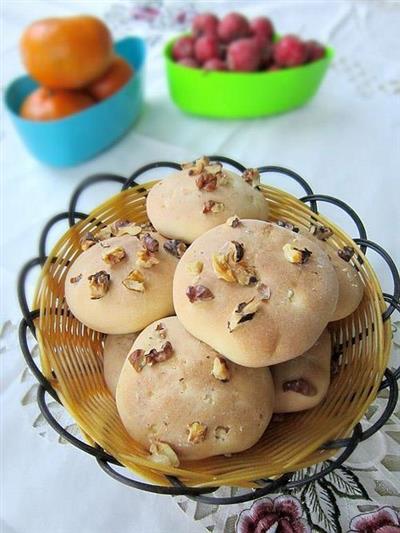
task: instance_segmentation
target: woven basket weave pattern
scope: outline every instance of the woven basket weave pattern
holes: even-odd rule
[[[115,403],[104,382],[102,365],[103,335],[87,328],[73,317],[69,311],[64,298],[64,282],[69,266],[81,252],[79,242],[85,232],[97,229],[100,224],[108,224],[120,218],[127,218],[141,224],[147,220],[145,205],[147,192],[156,182],[151,182],[122,191],[90,213],[87,219],[76,224],[61,238],[50,254],[43,268],[35,297],[34,308],[40,308],[40,317],[36,322],[37,336],[40,348],[42,370],[90,443],[97,443],[124,465],[139,475],[161,485],[169,484],[164,474],[173,474],[190,486],[207,486],[224,485],[255,487],[254,480],[270,477],[312,465],[333,456],[337,451],[319,449],[327,441],[348,436],[376,395],[389,359],[391,336],[390,321],[382,322],[382,313],[386,307],[376,275],[360,250],[348,236],[333,223],[314,213],[303,203],[294,197],[273,187],[262,186],[261,190],[269,201],[271,220],[285,219],[300,227],[308,228],[315,221],[329,226],[335,232],[329,241],[333,247],[353,246],[357,252],[351,261],[358,269],[365,287],[363,301],[355,313],[343,320],[330,324],[334,349],[341,352],[339,373],[334,376],[326,398],[320,405],[309,411],[284,416],[282,421],[273,421],[260,441],[250,450],[228,457],[219,456],[200,461],[183,462],[178,469],[153,463],[147,459],[148,453],[128,435],[119,418]]]

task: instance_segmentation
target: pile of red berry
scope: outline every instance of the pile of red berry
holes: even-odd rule
[[[315,40],[305,41],[294,35],[287,35],[274,42],[274,27],[270,19],[266,17],[259,17],[250,21],[244,16],[238,13],[229,13],[219,20],[217,16],[211,13],[202,13],[194,17],[192,25],[192,35],[181,37],[175,41],[172,51],[172,58],[179,63],[194,68],[202,68],[206,70],[224,70],[248,72],[265,70],[272,71],[297,66],[321,59],[325,54],[325,47]]]

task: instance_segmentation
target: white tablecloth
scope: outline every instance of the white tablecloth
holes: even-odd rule
[[[9,0],[5,2],[1,59],[3,69],[1,87],[22,71],[17,44],[22,29],[32,20],[45,16],[89,12],[104,15],[117,37],[130,33],[147,35],[150,44],[147,71],[145,108],[134,129],[118,144],[92,161],[75,168],[58,170],[42,166],[27,153],[7,117],[2,120],[0,132],[2,181],[1,188],[1,348],[2,495],[1,524],[3,533],[41,533],[47,530],[57,533],[115,533],[131,532],[155,533],[205,531],[205,523],[185,516],[173,500],[130,490],[105,477],[90,458],[69,446],[56,445],[38,416],[38,409],[32,401],[33,389],[16,342],[16,326],[20,317],[15,294],[16,275],[22,264],[37,253],[38,235],[45,221],[52,215],[65,209],[72,191],[81,179],[93,173],[108,171],[127,176],[140,165],[156,160],[166,159],[179,161],[214,153],[230,156],[249,166],[279,164],[296,170],[307,179],[316,192],[336,196],[350,204],[365,222],[369,238],[379,242],[400,265],[399,227],[400,109],[399,103],[400,81],[399,56],[400,3],[396,1],[350,1],[297,0],[246,2],[149,2],[161,10],[159,16],[147,21],[135,19],[133,15],[140,7],[139,2],[87,2]],[[315,99],[305,108],[277,117],[247,121],[218,121],[185,116],[169,101],[161,54],[162,43],[179,29],[173,21],[177,11],[205,10],[210,7],[224,13],[233,7],[250,13],[270,14],[281,33],[298,32],[305,37],[314,37],[333,44],[337,53],[335,62]],[[87,211],[116,189],[109,185],[97,187],[87,194],[79,208]],[[369,254],[386,290],[391,291],[390,278],[382,262]],[[352,224],[333,208],[323,206],[322,210],[354,234]],[[273,183],[298,195],[303,192],[283,177],[274,177]]]

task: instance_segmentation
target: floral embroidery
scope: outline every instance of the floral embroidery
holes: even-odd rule
[[[303,508],[299,500],[292,496],[280,496],[274,499],[266,497],[256,500],[250,509],[242,512],[239,516],[236,527],[236,533],[311,533],[311,529],[307,521],[303,517]]]
[[[349,533],[396,533],[400,532],[400,524],[399,515],[391,507],[385,506],[375,511],[358,515],[351,519]]]

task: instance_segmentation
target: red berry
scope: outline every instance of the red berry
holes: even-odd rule
[[[273,57],[273,47],[272,43],[264,41],[266,39],[256,36],[251,38],[256,42],[258,47],[260,51],[261,59],[261,65],[260,63],[261,68],[265,68],[272,63]]]
[[[238,13],[233,13],[226,14],[220,22],[218,28],[218,35],[221,41],[228,43],[241,38],[246,37],[250,35],[250,27],[247,19],[242,15]]]
[[[306,61],[307,55],[307,50],[305,45],[298,37],[291,35],[287,35],[274,45],[274,60],[278,65],[286,67],[294,67],[302,64]]]
[[[258,44],[253,38],[248,38],[244,39],[240,39],[230,44],[227,53],[227,63],[230,70],[247,72],[251,71],[255,71],[259,68],[261,61],[261,52]]]
[[[318,60],[324,57],[325,55],[325,48],[322,44],[315,40],[309,40],[304,43],[306,47],[307,53],[307,61],[310,62]]]
[[[183,36],[175,41],[172,51],[172,57],[177,61],[181,60],[180,59],[192,57],[194,56],[194,38],[190,36]]]
[[[178,63],[187,67],[194,68],[198,68],[200,67],[199,63],[193,58],[187,57],[178,61]]]
[[[214,58],[207,61],[203,64],[203,69],[208,70],[213,70],[222,71],[227,70],[227,68],[226,64],[222,59]]]
[[[250,27],[252,34],[262,40],[267,42],[271,42],[274,34],[274,27],[270,19],[266,17],[259,17],[250,21]]]
[[[217,37],[210,35],[204,35],[196,40],[195,45],[195,58],[202,64],[210,59],[217,58],[221,56],[220,46]]]
[[[217,35],[218,29],[219,20],[217,16],[211,13],[205,12],[207,13],[202,13],[195,16],[192,22],[192,31],[195,36],[200,36],[204,34],[209,35]]]

